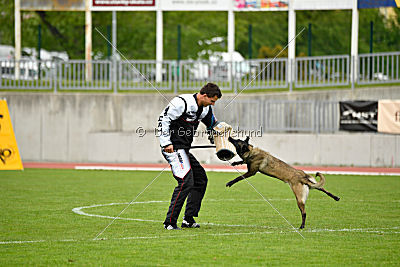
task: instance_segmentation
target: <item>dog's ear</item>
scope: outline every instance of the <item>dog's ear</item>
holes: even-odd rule
[[[248,135],[247,138],[246,137],[245,141],[248,145],[250,137]]]

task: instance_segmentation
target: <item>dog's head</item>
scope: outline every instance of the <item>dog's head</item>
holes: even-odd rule
[[[251,144],[250,146],[249,144],[249,137],[248,137],[243,141],[239,139],[235,139],[231,137],[229,137],[228,140],[235,146],[237,154],[242,158],[243,154],[249,151],[250,151]]]

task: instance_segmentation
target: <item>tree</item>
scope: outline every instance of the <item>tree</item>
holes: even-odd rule
[[[7,45],[14,45],[14,23],[10,25],[10,21],[11,22],[14,22],[14,1],[6,0],[0,0],[1,11],[0,12],[0,25],[2,25],[0,28],[0,44]]]
[[[171,12],[163,12],[164,32],[164,59],[171,60],[177,59],[177,25],[181,25],[181,59],[191,58],[196,59],[202,50],[209,49],[216,51],[227,51],[227,12]],[[23,11],[22,16],[22,47],[37,47],[37,26],[42,23],[42,48],[52,51],[67,51],[71,59],[81,59],[85,58],[85,12],[31,12]],[[312,23],[312,55],[327,55],[350,54],[351,38],[351,10],[334,10],[332,11],[296,11],[297,34],[305,27],[306,29],[296,40],[296,55],[302,55],[307,53],[308,44],[307,31],[308,24]],[[235,12],[235,50],[239,51],[242,55],[248,57],[248,27],[250,23],[253,29],[252,50],[261,57],[270,56],[272,52],[267,49],[287,46],[288,12],[261,12]],[[156,12],[138,12],[118,12],[118,49],[127,59],[156,59]],[[378,9],[361,9],[360,13],[359,32],[359,53],[369,53],[369,38],[370,21],[374,21],[374,52],[400,51],[400,9],[394,9],[395,17],[385,18]],[[92,12],[93,24],[93,54],[106,59],[108,43],[95,29],[107,37],[107,27],[111,25],[111,12]],[[6,0],[0,0],[2,8],[0,12],[0,44],[14,45],[14,27],[10,27],[10,22],[14,20],[14,1]],[[226,41],[206,46],[199,41],[209,40],[214,37],[223,37]]]

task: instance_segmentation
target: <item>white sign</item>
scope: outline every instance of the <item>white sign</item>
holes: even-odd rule
[[[93,1],[92,5],[95,6],[155,6],[155,0],[93,0]]]
[[[226,11],[231,8],[233,4],[233,0],[159,0],[157,4],[161,5],[161,10],[166,11]]]
[[[91,11],[107,11],[111,10],[120,11],[154,11],[158,10],[165,11],[227,11],[231,10],[236,11],[288,11],[289,0],[91,0]],[[293,0],[294,10],[329,10],[352,9],[352,0]],[[56,0],[46,0],[49,1],[58,1]],[[77,0],[68,0],[72,2]]]
[[[91,10],[94,11],[106,11],[110,10],[119,11],[152,11],[156,10],[156,0],[90,0],[91,2]]]
[[[297,10],[333,10],[348,9],[352,9],[352,0],[334,0],[336,1],[328,0],[294,0],[294,9]]]

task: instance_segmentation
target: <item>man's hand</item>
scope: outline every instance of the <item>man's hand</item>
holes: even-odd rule
[[[218,131],[219,132],[223,131],[222,132],[228,131],[232,129],[232,126],[228,124],[225,122],[219,122],[215,127],[214,125],[214,130]]]
[[[173,153],[174,151],[172,143],[171,145],[166,146],[164,149],[165,152],[169,153]]]

